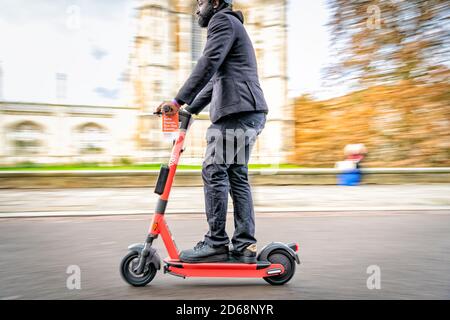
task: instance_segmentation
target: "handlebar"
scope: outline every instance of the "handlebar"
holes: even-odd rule
[[[187,111],[180,109],[178,112],[179,117],[180,129],[188,130],[192,117],[192,114]],[[170,112],[171,108],[170,106],[163,106],[161,112],[154,112],[153,115],[157,115],[160,116],[164,114],[166,112]]]
[[[167,105],[165,105],[164,107],[163,105],[161,112],[155,112],[152,114],[157,115],[163,115],[163,114],[171,111],[171,107]]]

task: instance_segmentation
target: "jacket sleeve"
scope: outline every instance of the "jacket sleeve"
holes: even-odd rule
[[[211,79],[206,86],[203,89],[196,97],[191,104],[187,107],[185,109],[192,114],[197,114],[197,115],[210,103],[212,98],[213,85],[213,81]]]
[[[181,101],[189,105],[192,104],[193,100],[208,83],[219,68],[233,45],[235,38],[235,33],[231,22],[228,15],[219,13],[214,15],[208,28],[207,41],[203,53],[191,74],[176,96],[176,100]]]

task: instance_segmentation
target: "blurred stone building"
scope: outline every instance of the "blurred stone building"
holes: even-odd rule
[[[135,48],[130,60],[131,91],[133,98],[132,104],[138,106],[140,113],[138,123],[138,146],[140,157],[149,161],[157,161],[167,158],[168,142],[160,132],[160,119],[149,116],[163,100],[172,99],[187,78],[201,54],[206,40],[206,30],[199,27],[195,15],[197,1],[173,0],[140,0],[136,15],[137,31],[134,44]],[[285,161],[291,148],[290,143],[293,139],[293,127],[292,116],[287,97],[287,43],[286,0],[271,0],[241,1],[235,1],[234,10],[242,10],[245,17],[245,25],[254,45],[258,61],[260,79],[270,110],[267,124],[255,147],[252,162],[276,164]],[[205,120],[196,122],[188,138],[186,153],[183,158],[183,162],[201,163],[205,147],[205,131],[211,122]]]
[[[129,61],[129,79],[126,90],[131,101],[125,106],[72,105],[66,102],[67,76],[63,74],[56,74],[56,103],[1,101],[3,76],[0,63],[0,164],[11,164],[25,162],[44,163],[113,162],[123,158],[135,162],[166,162],[171,149],[171,138],[160,133],[161,119],[149,116],[163,99],[172,99],[188,76],[202,52],[206,39],[206,30],[199,28],[195,15],[196,1],[166,0],[136,0],[136,33]],[[286,0],[273,0],[237,1],[234,9],[244,11],[245,25],[253,41],[259,65],[260,79],[270,110],[267,124],[255,147],[252,162],[256,163],[275,164],[286,161],[293,139],[293,128],[292,115],[287,98],[287,49]],[[206,146],[205,131],[210,124],[210,120],[198,120],[188,136],[186,152],[182,158],[183,163],[201,163]]]
[[[0,164],[31,163],[70,163],[93,162],[110,162],[123,158],[128,158],[135,153],[135,139],[137,112],[134,107],[74,105],[61,103],[55,104],[0,101]]]

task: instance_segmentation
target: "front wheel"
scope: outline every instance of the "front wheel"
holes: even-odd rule
[[[284,266],[285,272],[280,275],[269,277],[264,278],[265,281],[272,285],[283,285],[287,283],[294,276],[296,267],[295,262],[292,256],[287,252],[283,250],[275,250],[267,256],[267,260],[273,264],[280,264]]]
[[[155,276],[157,271],[156,267],[152,264],[150,264],[144,268],[144,272],[139,275],[133,272],[134,268],[138,265],[139,261],[139,252],[132,251],[127,254],[121,261],[120,270],[122,278],[129,284],[136,287],[141,287],[145,286],[151,282]]]

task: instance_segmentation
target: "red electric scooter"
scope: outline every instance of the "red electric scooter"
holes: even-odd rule
[[[273,285],[282,285],[286,283],[294,276],[296,264],[301,264],[297,255],[299,247],[296,243],[286,244],[278,242],[274,242],[264,247],[257,257],[257,262],[252,265],[234,261],[231,256],[229,261],[217,263],[187,263],[180,261],[179,253],[164,218],[165,212],[174,178],[181,153],[184,151],[183,147],[187,132],[193,121],[192,114],[180,109],[179,116],[179,132],[173,148],[171,157],[168,165],[162,165],[154,192],[160,196],[146,241],[142,244],[136,244],[129,246],[129,252],[122,260],[120,267],[121,275],[126,282],[135,287],[145,286],[150,283],[161,268],[160,256],[152,246],[153,242],[160,234],[169,255],[164,261],[163,272],[184,278],[189,277],[219,277],[242,278],[261,278]],[[166,106],[163,112],[168,112]]]

